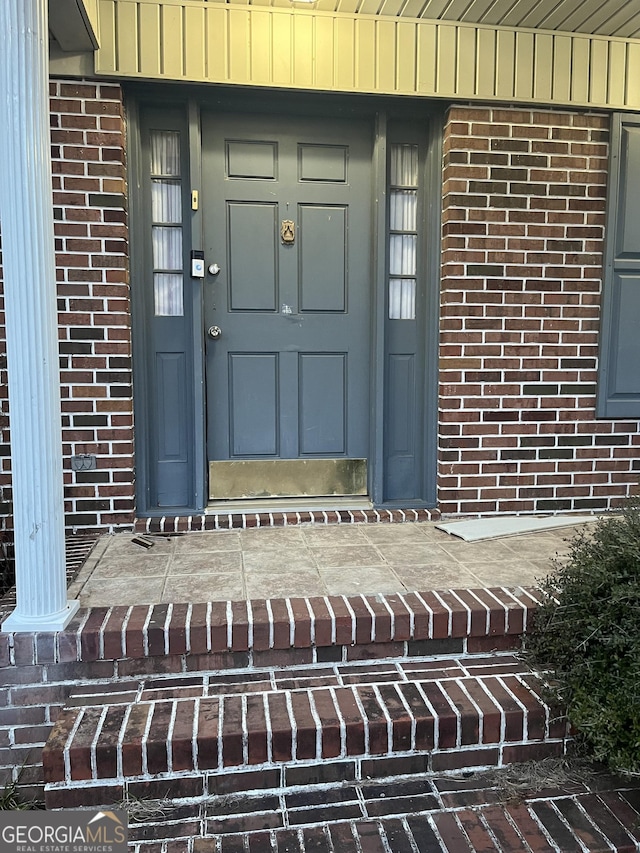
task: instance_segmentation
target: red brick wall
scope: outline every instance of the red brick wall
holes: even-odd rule
[[[447,118],[444,137],[443,240],[441,306],[438,496],[443,513],[475,513],[594,510],[617,505],[640,476],[638,421],[595,420],[599,317],[604,240],[609,120],[605,115],[521,109],[452,107]]]
[[[638,421],[596,420],[594,413],[607,167],[608,117],[603,115],[500,108],[454,107],[449,111],[445,132],[438,495],[440,507],[446,514],[600,509],[617,505],[640,476]],[[57,256],[67,523],[80,529],[129,524],[134,516],[131,356],[122,93],[117,85],[52,81],[51,94],[55,232]],[[10,470],[4,365],[0,360],[0,507],[10,499]],[[97,471],[71,472],[69,456],[86,453],[98,456]]]
[[[132,523],[134,514],[131,343],[125,172],[125,140],[121,89],[118,85],[52,81],[50,85],[54,217],[61,368],[61,387],[66,520],[68,527],[81,529],[104,528]],[[0,454],[4,454],[0,484],[2,502],[10,501],[10,457],[5,378],[0,372]],[[97,470],[77,472],[71,471],[70,456],[80,454],[96,454]],[[4,339],[4,315],[0,317]],[[4,340],[0,357],[4,359]]]

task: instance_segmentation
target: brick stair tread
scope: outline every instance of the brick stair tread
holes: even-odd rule
[[[553,853],[605,853],[631,853],[640,849],[640,781],[606,774],[540,790],[522,788],[517,799],[507,796],[507,789],[501,786],[500,772],[478,772],[459,774],[413,774],[372,779],[349,778],[327,784],[314,782],[250,792],[238,790],[211,795],[206,801],[148,801],[149,818],[130,823],[130,845],[140,853],[155,852],[163,839],[168,839],[168,848],[193,853],[236,853],[247,850],[253,853],[385,853],[411,853],[416,850],[432,853]]]
[[[511,655],[410,659],[238,673],[215,673],[112,683],[104,693],[76,694],[58,718],[43,754],[47,782],[78,785],[91,781],[182,773],[201,774],[275,763],[322,760],[348,756],[377,756],[426,751],[431,753],[485,749],[488,765],[504,761],[503,749],[535,743],[562,742],[568,733],[565,718],[541,700],[541,685],[535,674]]]
[[[289,826],[225,834],[219,817],[204,818],[206,834],[194,837],[190,849],[194,853],[206,853],[214,849],[224,853],[237,853],[248,848],[253,853],[338,853],[412,853],[416,850],[426,853],[556,853],[633,853],[640,850],[640,834],[635,826],[622,826],[612,800],[617,799],[620,811],[633,811],[624,795],[628,793],[625,789],[610,794],[609,806],[594,794],[540,798],[521,803],[470,803],[468,807],[421,809],[415,807],[420,798],[412,797],[407,812],[401,807],[394,810],[389,801],[381,801],[385,808],[382,812],[372,806],[380,803],[339,803],[333,814],[364,811],[367,816],[313,822],[308,816],[288,810]],[[236,826],[241,825],[245,816],[237,815]],[[331,807],[325,807],[321,810],[328,818]],[[245,817],[256,824],[256,815]],[[141,845],[138,853],[145,853],[145,846]],[[227,823],[233,827],[233,818]]]
[[[538,590],[520,587],[497,587],[370,595],[299,597],[186,604],[163,604],[81,608],[64,632],[39,635],[37,644],[31,636],[14,651],[16,663],[53,663],[127,659],[133,661],[165,656],[209,657],[228,653],[263,656],[279,651],[300,653],[305,650],[332,652],[341,646],[385,646],[468,638],[477,643],[512,639],[514,643],[524,633],[541,596]],[[0,635],[0,656],[9,654],[9,635]]]

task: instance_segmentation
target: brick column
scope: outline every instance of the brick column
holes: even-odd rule
[[[121,88],[114,84],[60,79],[50,81],[50,111],[52,152],[54,223],[56,250],[62,410],[62,432],[67,526],[81,531],[129,526],[134,518],[133,400],[132,396],[131,323],[128,260],[127,191],[125,176],[125,131]],[[69,457],[85,454],[96,456],[96,470],[73,470]]]

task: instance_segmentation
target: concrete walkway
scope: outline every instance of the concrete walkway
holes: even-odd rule
[[[567,553],[567,543],[578,527],[469,543],[436,529],[433,521],[398,524],[302,525],[294,527],[145,536],[118,534],[101,538],[70,589],[70,596],[79,598],[82,606],[107,606],[125,602],[130,605],[172,602],[196,602],[296,596],[371,594],[434,589],[509,586],[532,586],[552,568],[552,560]],[[148,549],[135,542],[137,538],[153,544]]]

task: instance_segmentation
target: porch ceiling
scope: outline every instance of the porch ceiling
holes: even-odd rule
[[[445,21],[506,27],[528,28],[569,33],[579,33],[628,38],[640,38],[640,0],[316,0],[312,7],[322,11],[427,19],[434,21]],[[240,6],[289,7],[292,1],[297,6],[296,0],[225,0],[229,4]]]
[[[97,22],[97,5],[96,0],[49,0],[48,4],[49,16],[49,30],[63,51],[73,52],[92,51],[98,47],[98,41],[96,36]]]

